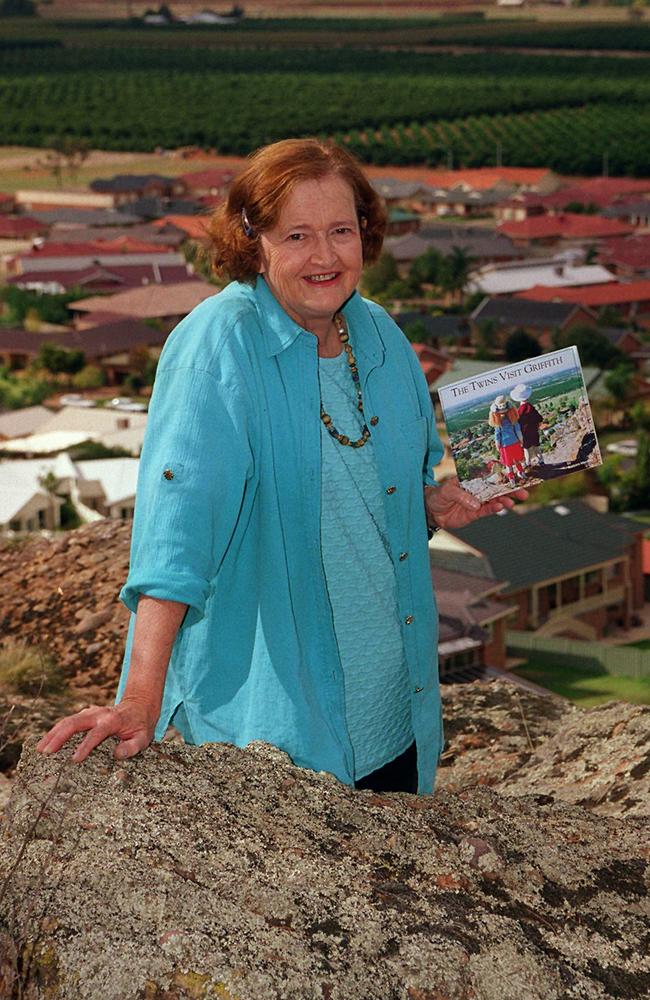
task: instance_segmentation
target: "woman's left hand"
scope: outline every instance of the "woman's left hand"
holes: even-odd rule
[[[528,491],[524,489],[517,490],[506,496],[502,496],[483,503],[459,485],[458,477],[454,477],[444,481],[440,487],[425,487],[425,503],[428,521],[444,529],[461,528],[481,517],[496,513],[504,509],[513,508],[515,499],[522,501],[528,498]]]

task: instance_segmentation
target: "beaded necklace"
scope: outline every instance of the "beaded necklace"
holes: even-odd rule
[[[349,335],[344,317],[338,312],[334,317],[334,321],[339,338],[347,355],[347,359],[350,370],[357,394],[357,408],[363,417],[365,418],[358,370],[356,360],[349,339]],[[320,413],[321,419],[330,435],[336,439],[341,445],[356,448],[362,448],[370,437],[370,432],[364,419],[361,437],[353,442],[348,436],[340,434],[332,423],[332,417],[325,411],[321,398],[320,407]]]

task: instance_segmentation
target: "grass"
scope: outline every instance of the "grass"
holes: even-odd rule
[[[517,668],[514,673],[568,699],[583,708],[590,708],[612,700],[617,700],[635,704],[650,704],[650,678],[633,678],[606,674],[597,670],[580,669],[564,665],[550,665],[531,658],[525,665]]]
[[[66,685],[61,669],[49,652],[41,647],[30,645],[22,641],[9,639],[0,649],[0,689],[16,693],[36,696],[61,692]]]
[[[646,649],[650,649],[650,639],[641,640],[633,643],[625,644],[631,647],[645,650]]]

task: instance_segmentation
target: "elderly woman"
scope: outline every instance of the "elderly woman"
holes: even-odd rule
[[[174,724],[188,743],[266,741],[286,751],[297,766],[330,772],[346,784],[377,789],[431,792],[443,741],[437,667],[437,623],[428,559],[427,526],[457,527],[513,503],[506,497],[482,506],[453,481],[436,487],[432,469],[442,454],[426,382],[410,345],[384,310],[356,293],[363,266],[379,256],[385,227],[385,209],[354,158],[340,148],[314,140],[286,140],[256,151],[210,225],[214,268],[234,280],[198,307],[170,335],[160,360],[142,456],[133,533],[131,569],[120,598],[133,613],[116,707],[92,707],[57,723],[38,746],[45,753],[55,752],[76,732],[87,731],[73,758],[81,762],[107,736],[117,737],[116,758],[131,757]]]

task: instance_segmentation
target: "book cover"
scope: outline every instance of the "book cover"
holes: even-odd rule
[[[483,502],[508,493],[522,486],[529,488],[542,482],[599,465],[602,461],[577,349],[570,347],[529,359],[505,365],[442,387],[438,391],[453,457],[461,485]]]

